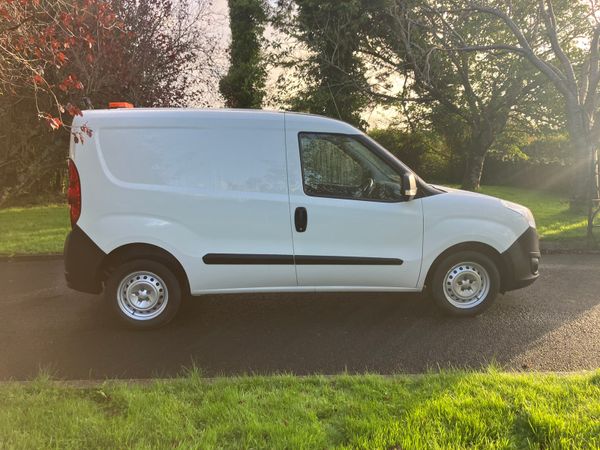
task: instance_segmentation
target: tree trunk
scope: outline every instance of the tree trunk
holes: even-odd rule
[[[590,125],[577,101],[575,100],[567,101],[567,122],[570,141],[573,148],[573,165],[571,179],[570,209],[575,212],[582,213],[586,213],[590,198],[591,176],[591,161],[592,149]]]
[[[490,122],[482,122],[471,132],[471,139],[466,146],[467,150],[465,169],[462,182],[462,189],[474,191],[479,189],[486,155],[495,140],[495,133],[491,126],[489,126]]]
[[[470,190],[472,191],[479,190],[480,186],[481,178],[485,159],[485,155],[471,153],[467,156],[467,160],[462,182],[462,189]]]

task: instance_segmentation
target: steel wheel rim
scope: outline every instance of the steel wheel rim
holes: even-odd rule
[[[490,277],[487,271],[482,265],[472,262],[463,262],[453,266],[446,274],[443,287],[445,297],[449,303],[458,308],[463,309],[472,308],[482,303],[488,295],[490,288]]]
[[[168,303],[168,290],[166,285],[162,279],[154,273],[147,271],[136,271],[124,277],[119,285],[117,293],[117,301],[119,308],[123,314],[132,319],[141,321],[154,319],[163,313]]]

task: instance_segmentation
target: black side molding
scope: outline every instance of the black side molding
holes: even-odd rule
[[[203,258],[204,263],[213,265],[217,264],[240,265],[294,265],[294,260],[293,255],[263,254],[235,254],[214,253],[210,254],[206,254]]]
[[[300,265],[403,265],[403,260],[395,258],[360,257],[344,256],[295,255],[289,255],[267,254],[237,254],[214,253],[206,254],[203,258],[204,264],[255,265],[291,265],[295,264]]]
[[[404,260],[393,258],[363,257],[335,256],[322,256],[296,255],[295,260],[296,264],[301,265],[402,265]]]

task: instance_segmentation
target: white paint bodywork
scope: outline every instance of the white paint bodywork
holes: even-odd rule
[[[303,193],[298,144],[298,132],[362,133],[349,125],[328,118],[292,113],[232,110],[131,109],[87,111],[73,122],[75,127],[85,124],[94,131],[83,143],[71,143],[70,156],[75,162],[81,178],[82,212],[77,225],[107,254],[124,245],[135,243],[153,244],[169,252],[180,262],[187,275],[192,294],[224,292],[345,290],[354,291],[420,291],[434,259],[451,246],[464,242],[482,242],[502,253],[528,228],[527,219],[505,207],[495,198],[455,190],[406,202],[391,203],[312,197]],[[405,262],[400,266],[207,265],[201,260],[206,253],[361,256],[400,258]],[[308,210],[308,227],[305,233],[296,233],[292,216],[299,205]]]

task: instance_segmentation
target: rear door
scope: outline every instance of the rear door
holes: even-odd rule
[[[294,227],[292,231],[298,286],[319,288],[412,289],[416,288],[421,265],[423,230],[423,214],[420,200],[404,201],[401,192],[402,173],[377,152],[363,135],[314,132],[292,125],[286,127],[286,136],[290,190],[290,213]]]

